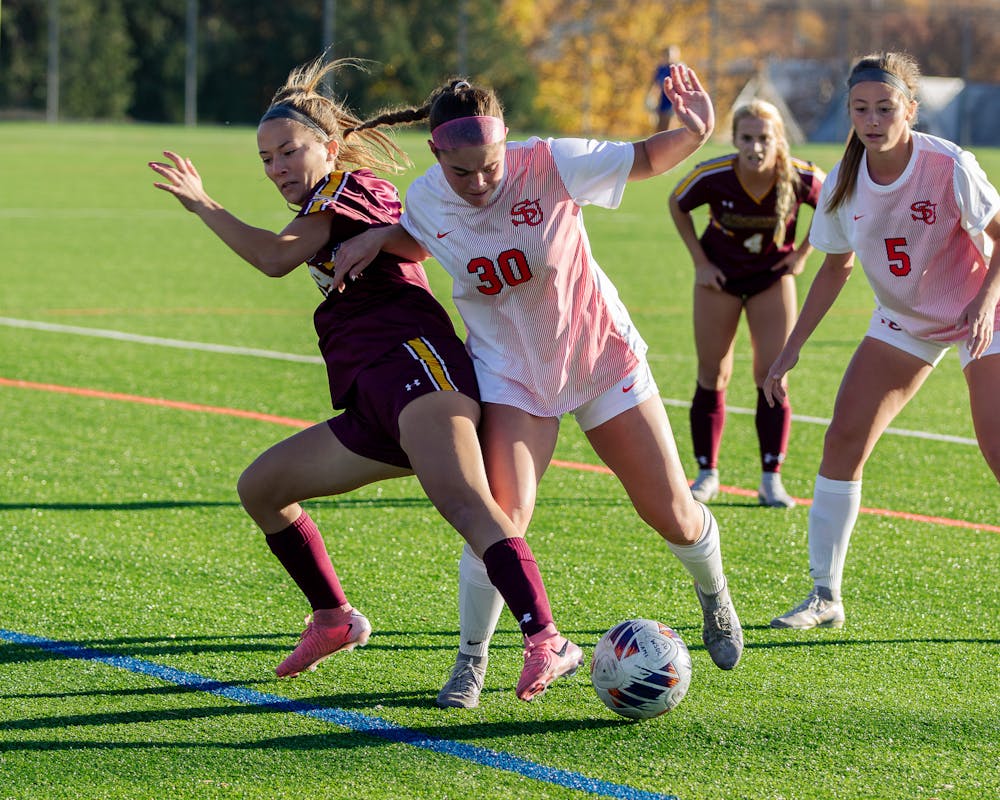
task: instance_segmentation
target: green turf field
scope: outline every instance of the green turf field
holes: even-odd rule
[[[759,469],[752,415],[755,400],[745,329],[741,335],[721,467],[727,491],[713,507],[723,529],[724,558],[748,644],[741,665],[729,674],[715,669],[700,642],[700,613],[686,574],[659,539],[639,522],[614,477],[561,464],[598,462],[571,419],[566,421],[530,533],[561,629],[589,652],[605,629],[628,617],[654,617],[676,628],[690,645],[695,668],[690,693],[674,713],[650,722],[631,724],[605,710],[582,672],[528,705],[512,693],[522,662],[516,626],[509,614],[500,623],[481,708],[464,712],[436,710],[432,700],[450,668],[456,643],[456,566],[460,544],[410,478],[310,504],[349,594],[376,629],[367,648],[331,658],[317,672],[291,682],[273,680],[273,668],[295,644],[307,606],[240,507],[233,487],[241,470],[260,450],[330,412],[324,369],[318,364],[310,314],[320,297],[305,272],[272,281],[243,263],[173,199],[153,189],[147,163],[167,147],[193,157],[214,197],[251,222],[277,229],[292,216],[258,165],[253,130],[8,124],[0,125],[0,410],[0,798],[649,798],[675,795],[685,800],[836,798],[993,798],[1000,794],[1000,492],[975,445],[958,358],[950,354],[877,448],[866,470],[863,513],[852,543],[844,582],[848,624],[842,631],[773,632],[766,623],[805,597],[807,509],[769,510],[754,505]],[[629,188],[620,211],[586,210],[593,246],[651,347],[651,361],[691,477],[686,407],[696,377],[690,318],[691,266],[666,212],[666,197],[682,170]],[[844,367],[868,322],[871,295],[859,269],[790,377],[797,421],[783,475],[793,496],[810,498],[825,426]],[[795,151],[829,169],[840,148],[812,146]],[[413,133],[402,144],[425,166],[425,136]],[[1000,150],[978,153],[995,182],[1000,182]],[[449,295],[441,270],[428,265],[438,296]],[[243,352],[240,348],[301,356],[299,361]],[[799,284],[803,297],[819,256]]]

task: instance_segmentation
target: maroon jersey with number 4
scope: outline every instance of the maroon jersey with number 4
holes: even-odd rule
[[[399,220],[401,205],[396,188],[367,169],[352,171],[335,171],[316,184],[298,215],[325,214],[330,219],[330,236],[327,244],[305,262],[324,297],[314,315],[314,322],[329,378],[332,402],[335,408],[345,408],[358,372],[391,350],[416,337],[457,336],[448,314],[431,293],[426,274],[421,266],[382,251],[357,280],[348,281],[343,292],[331,291],[331,277],[339,244],[371,227],[391,224]]]
[[[793,158],[792,165],[800,179],[796,193],[797,202],[786,225],[784,240],[776,243],[773,234],[777,219],[775,211],[776,193],[773,186],[764,196],[755,197],[744,188],[735,171],[738,155],[731,154],[701,163],[678,184],[674,192],[679,208],[687,213],[703,205],[709,205],[709,222],[699,240],[706,255],[725,275],[727,279],[736,281],[767,272],[794,248],[798,210],[803,203],[815,208],[818,200],[822,182],[816,179],[816,169],[812,163]]]

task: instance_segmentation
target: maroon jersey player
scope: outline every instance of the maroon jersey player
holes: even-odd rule
[[[541,576],[528,544],[491,495],[477,433],[481,410],[473,364],[444,309],[433,299],[422,267],[404,257],[381,254],[375,267],[337,292],[332,281],[338,243],[364,230],[397,222],[402,208],[394,186],[371,173],[370,167],[395,167],[402,155],[382,133],[354,130],[360,120],[317,90],[323,79],[343,63],[318,60],[293,71],[258,124],[257,141],[265,172],[288,204],[301,209],[280,234],[250,226],[232,215],[206,193],[192,161],[166,150],[167,162],[151,162],[150,167],[164,179],[157,187],[172,194],[241,257],[268,276],[281,277],[306,262],[324,297],[313,318],[327,367],[332,401],[343,413],[300,432],[268,449],[245,470],[237,485],[243,506],[265,534],[267,544],[311,604],[312,613],[299,645],[275,670],[279,677],[294,677],[336,652],[367,643],[371,629],[369,621],[348,602],[318,528],[299,503],[305,499],[342,493],[379,480],[416,474],[431,501],[486,563],[489,577],[515,616],[527,642],[553,644],[573,670],[583,661],[580,649],[557,632]],[[521,700],[532,700],[558,675],[527,659],[516,692]]]
[[[761,390],[770,365],[781,349],[794,322],[797,303],[794,276],[801,273],[810,250],[807,235],[796,245],[796,224],[802,203],[815,208],[824,177],[820,168],[790,155],[781,114],[772,104],[755,100],[734,112],[733,137],[738,152],[701,163],[677,185],[669,200],[670,212],[681,237],[690,252],[695,265],[694,324],[698,362],[697,383],[690,413],[692,441],[699,470],[691,491],[702,502],[710,502],[719,492],[718,461],[725,419],[725,394],[733,372],[735,336],[741,314],[745,311],[753,348],[753,371],[757,392],[756,423],[760,450],[762,473],[758,494],[760,505],[791,508],[795,503],[782,486],[780,469],[786,455],[792,410],[787,400],[771,408]],[[695,229],[691,211],[707,204],[709,221],[700,238]]]

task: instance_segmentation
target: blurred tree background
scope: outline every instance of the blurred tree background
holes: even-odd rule
[[[644,100],[661,53],[668,44],[680,45],[683,61],[695,67],[721,109],[769,59],[813,59],[846,67],[853,57],[879,49],[903,49],[917,56],[926,75],[949,75],[982,82],[1000,83],[1000,2],[990,0],[786,0],[325,0],[288,0],[282,4],[257,0],[6,0],[0,18],[0,116],[184,123],[191,100],[186,93],[189,11],[197,11],[195,107],[199,124],[254,124],[290,68],[320,54],[329,42],[331,56],[366,59],[369,71],[344,71],[333,88],[364,117],[387,106],[418,104],[444,79],[461,73],[496,87],[506,104],[510,126],[560,132],[635,136],[649,131],[650,119]]]

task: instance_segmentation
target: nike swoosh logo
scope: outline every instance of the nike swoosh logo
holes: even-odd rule
[[[633,382],[627,385],[628,386],[623,386],[622,389],[623,393],[626,393],[632,390],[632,389],[635,385],[635,384],[634,380]]]
[[[861,215],[854,215],[853,217],[854,221],[856,221],[864,217],[865,215],[863,214]]]
[[[454,229],[448,231],[441,233],[443,232],[439,232],[435,235],[438,239],[442,239],[449,235]]]
[[[482,640],[478,641],[472,641],[470,640],[466,642],[467,647],[468,646],[477,646],[482,644]]]

